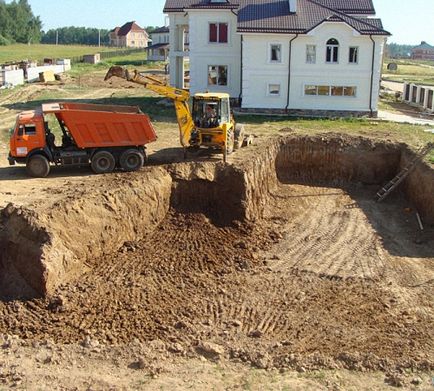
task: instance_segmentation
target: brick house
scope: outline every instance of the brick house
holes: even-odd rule
[[[413,59],[424,60],[433,60],[434,62],[434,46],[429,45],[426,41],[422,41],[420,45],[412,49],[412,57]]]
[[[148,45],[149,37],[145,29],[142,28],[133,21],[125,23],[122,27],[117,27],[109,32],[109,36],[110,42],[110,46],[118,47],[139,48],[146,48]]]

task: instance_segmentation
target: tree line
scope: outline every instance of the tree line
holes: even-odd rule
[[[69,26],[71,27],[64,27],[56,29],[51,29],[43,33],[41,42],[45,44],[62,44],[67,45],[71,44],[90,45],[98,45],[100,39],[101,45],[107,45],[110,43],[109,34],[111,30],[103,29]],[[149,34],[157,28],[156,26],[149,26],[145,28],[148,33]]]
[[[412,50],[415,46],[416,45],[404,45],[393,43],[391,43],[387,45],[386,51],[387,57],[392,58],[410,58]]]
[[[27,0],[15,0],[7,4],[4,0],[0,0],[0,45],[6,45],[17,42],[20,43],[36,43],[40,42],[42,35],[42,23],[39,17],[34,15]]]
[[[108,45],[110,41],[109,36],[110,30],[93,28],[71,26],[52,29],[45,32],[42,29],[42,23],[39,16],[35,16],[27,0],[14,0],[7,4],[5,0],[0,0],[0,46],[16,43],[22,43],[29,44],[33,43],[56,44],[71,45],[69,44],[90,45]],[[150,33],[158,27],[155,26],[149,26],[145,29]]]
[[[69,27],[64,27],[56,29],[51,29],[44,33],[41,40],[41,43],[48,44],[57,44],[55,43],[66,45],[72,44],[91,45],[98,45],[100,40],[101,45],[109,45],[109,30],[105,29],[78,27],[71,26]]]

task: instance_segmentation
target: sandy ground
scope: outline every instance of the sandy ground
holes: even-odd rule
[[[373,188],[337,188],[312,184],[282,182],[274,191],[261,224],[218,225],[202,213],[182,213],[172,210],[158,228],[140,242],[127,244],[114,254],[93,260],[79,281],[63,284],[52,298],[0,303],[0,389],[117,390],[193,389],[200,390],[315,390],[386,389],[391,385],[430,390],[431,374],[434,367],[433,318],[434,245],[432,239],[416,244],[417,222],[406,214],[409,207],[405,199],[394,197],[388,206],[380,206],[372,200]],[[47,204],[65,197],[65,189],[92,185],[96,179],[89,170],[57,170],[47,179],[28,179],[23,168],[5,166],[3,159],[0,168],[0,208],[11,202],[28,207]],[[150,148],[150,165],[179,161],[182,157],[176,137],[164,133]],[[33,87],[18,91],[2,105],[32,98]],[[97,97],[109,93],[97,83],[88,96]],[[15,115],[15,110],[1,108],[0,117],[10,121]],[[5,156],[8,147],[2,145],[0,151]]]

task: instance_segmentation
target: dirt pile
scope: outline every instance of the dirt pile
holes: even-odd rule
[[[432,291],[434,244],[432,236],[420,238],[414,212],[423,198],[407,199],[397,192],[386,203],[378,204],[373,199],[378,186],[392,177],[403,163],[402,146],[377,143],[368,140],[337,137],[287,137],[256,147],[250,158],[239,164],[226,166],[221,163],[186,163],[154,168],[132,175],[115,175],[108,183],[97,182],[92,192],[82,192],[46,211],[30,212],[10,208],[4,220],[4,242],[8,254],[19,253],[9,228],[18,227],[40,253],[43,273],[55,264],[62,266],[49,273],[46,281],[60,280],[58,287],[50,285],[50,296],[44,299],[0,303],[0,333],[18,334],[27,340],[53,338],[58,343],[78,343],[88,336],[105,344],[122,344],[134,341],[162,340],[170,353],[181,356],[204,355],[213,360],[227,358],[248,362],[260,368],[293,368],[301,370],[319,368],[430,370],[434,368],[433,341],[430,337],[433,320]],[[423,217],[428,227],[432,217],[428,207]],[[428,171],[424,181],[433,179],[433,171]],[[74,269],[83,272],[79,279],[74,278]],[[53,242],[60,251],[53,253]]]

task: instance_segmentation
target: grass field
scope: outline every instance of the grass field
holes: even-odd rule
[[[386,59],[383,66],[383,79],[388,80],[404,82],[405,81],[419,84],[434,85],[434,61],[429,66],[429,62],[425,61],[407,60],[398,60]],[[398,71],[391,71],[387,70],[387,64],[392,62],[397,63],[398,67]]]
[[[40,60],[44,58],[67,58],[102,52],[116,50],[112,47],[104,47],[73,45],[54,45],[36,44],[32,45],[20,44],[13,44],[15,45],[2,46],[0,50],[0,63],[15,61],[19,61],[25,59],[29,59]]]

